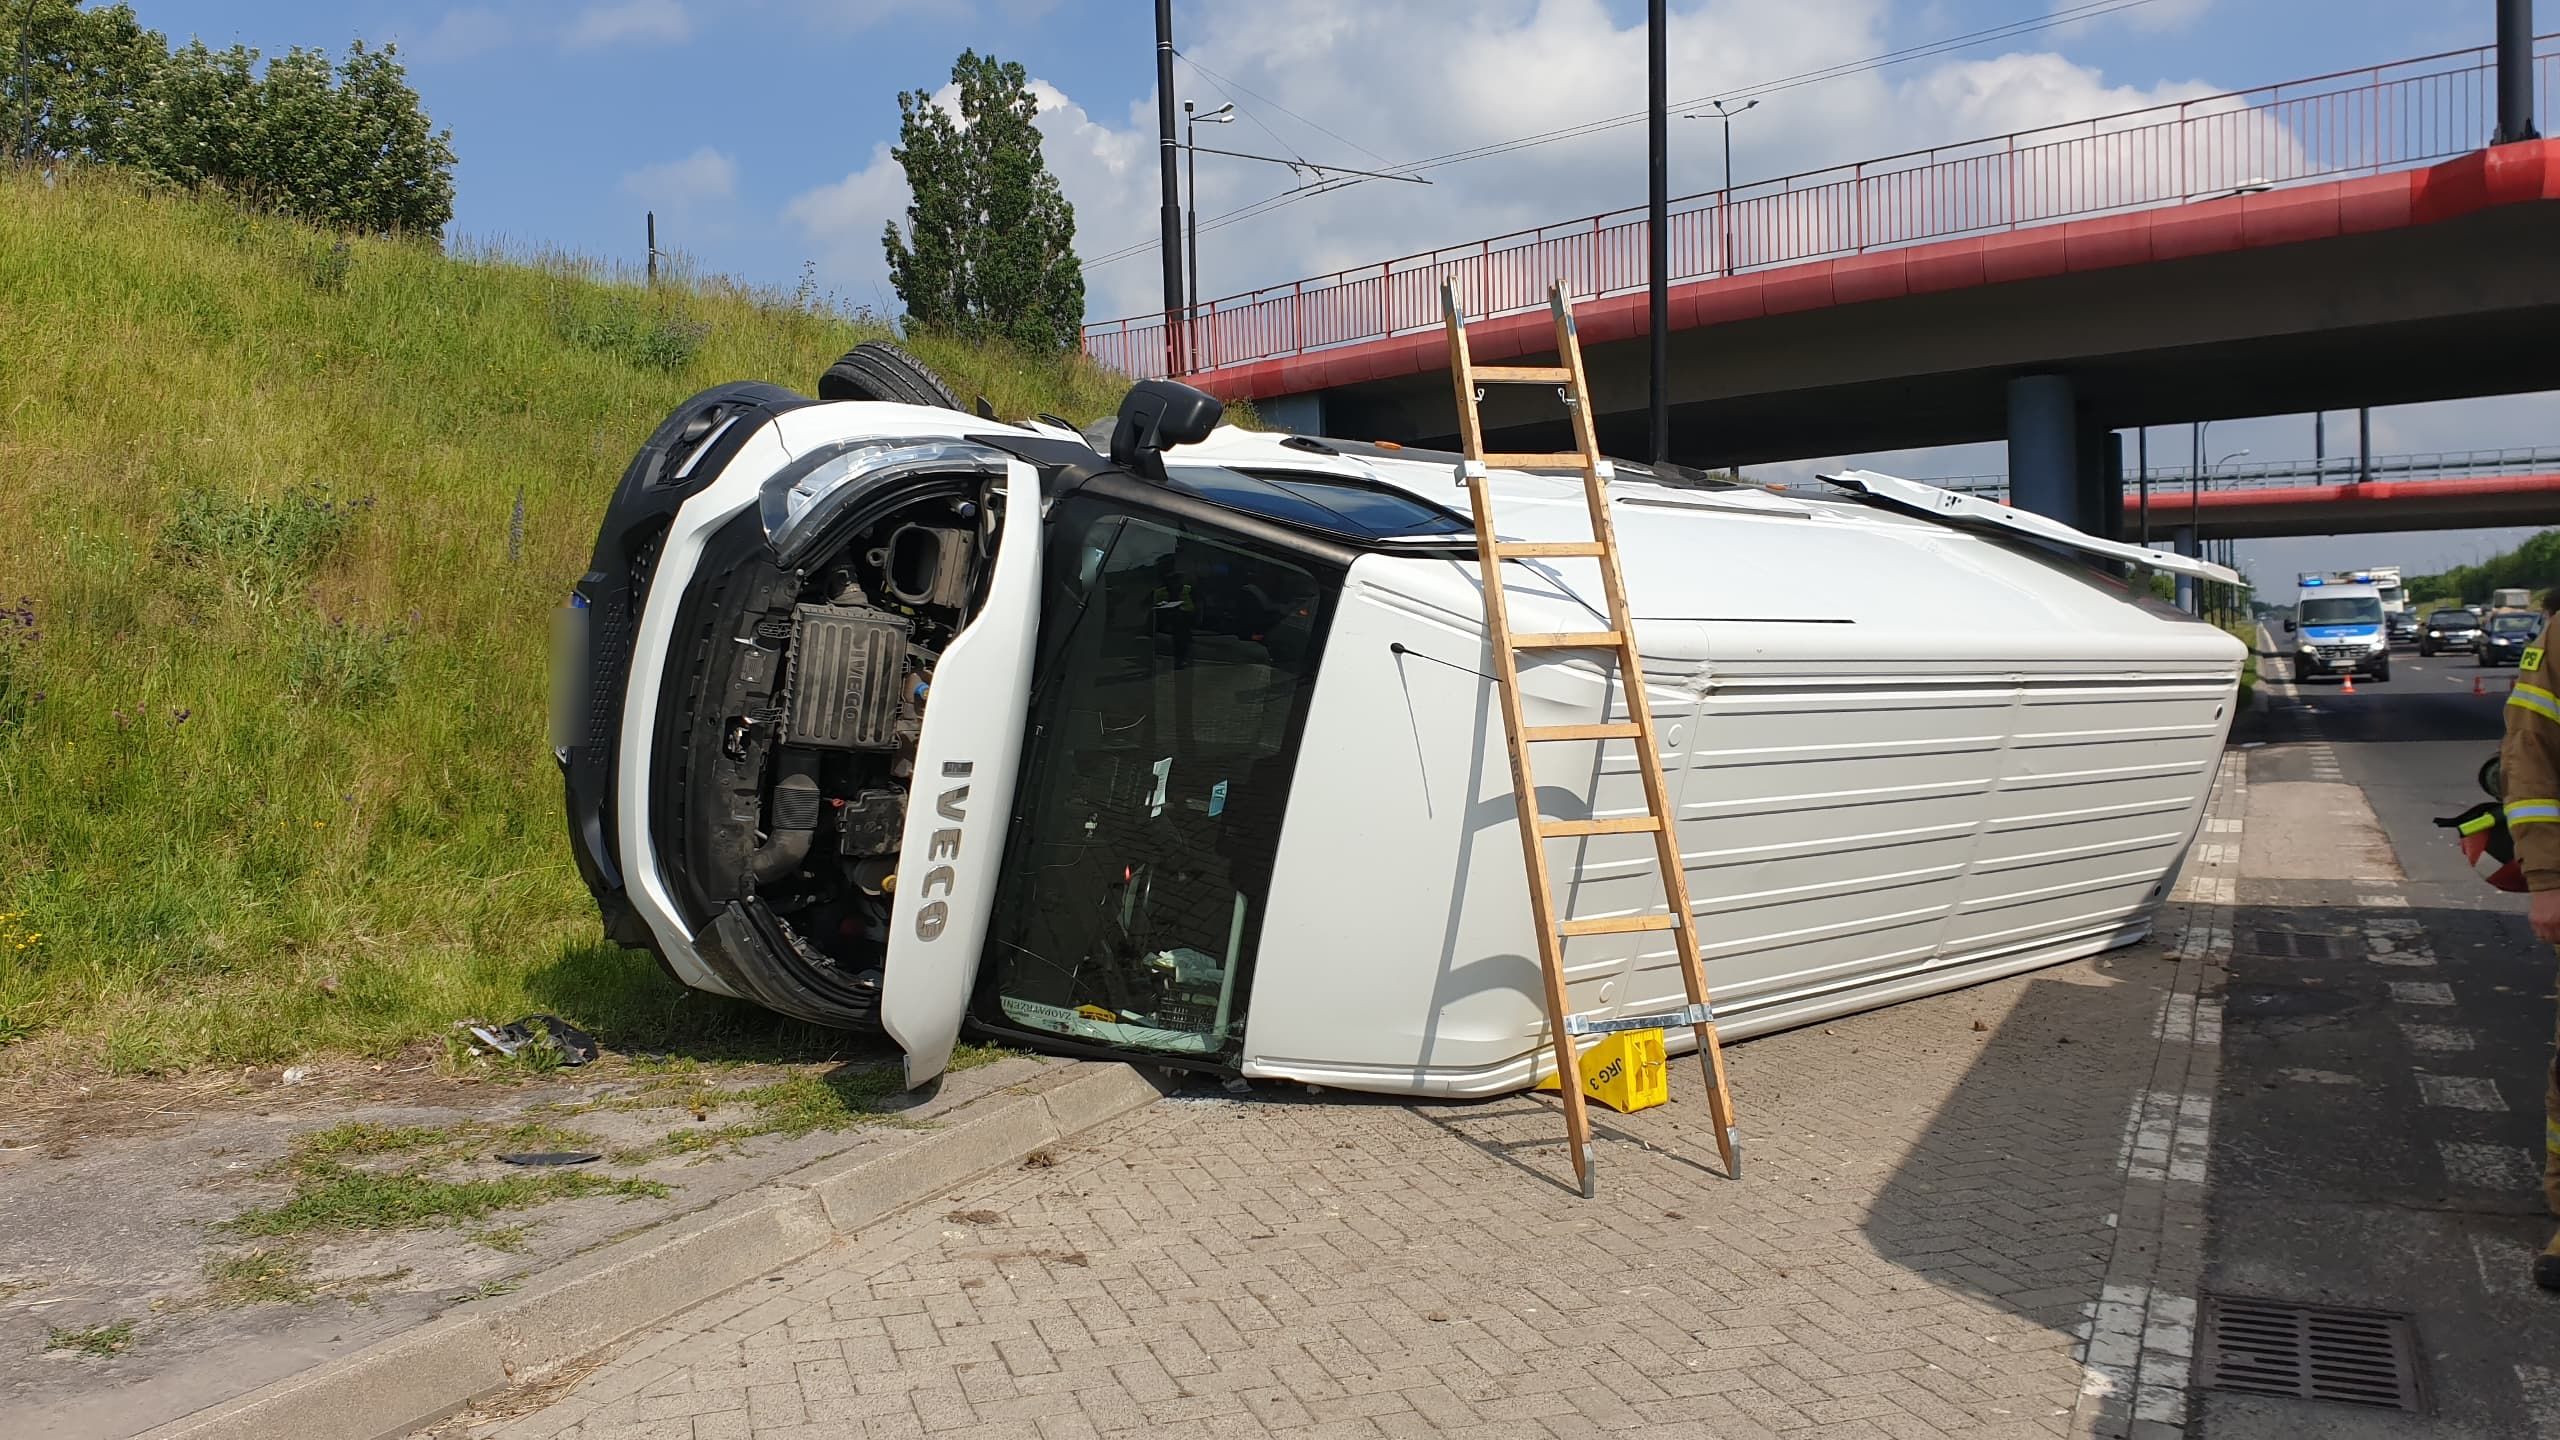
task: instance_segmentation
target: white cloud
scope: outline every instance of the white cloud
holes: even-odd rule
[[[615,0],[588,6],[575,17],[563,35],[563,44],[571,49],[596,49],[624,43],[654,44],[677,43],[691,37],[692,20],[678,0]]]
[[[1619,25],[1601,0],[1491,0],[1453,28],[1444,0],[1298,0],[1290,6],[1203,6],[1185,42],[1180,94],[1205,106],[1233,98],[1246,118],[1204,144],[1378,168],[1642,109],[1645,40],[1640,14]],[[1207,298],[1642,204],[1646,137],[1641,123],[1434,170],[1430,187],[1371,182],[1282,205],[1246,221],[1222,225],[1217,218],[1299,183],[1281,166],[1201,156],[1201,292]],[[2190,82],[2130,86],[2046,52],[1866,72],[1771,95],[1732,128],[1737,179],[1745,182],[2198,95],[2216,87]],[[1684,0],[1674,6],[1669,59],[1679,101],[1863,59],[1896,48],[1893,0]],[[1154,240],[1158,214],[1153,94],[1142,96],[1122,115],[1099,115],[1045,83],[1039,87],[1045,155],[1077,211],[1079,252],[1090,259]],[[862,167],[793,201],[786,215],[805,231],[825,279],[859,295],[880,286],[879,228],[905,206],[903,179],[882,148]],[[1089,312],[1097,318],[1146,313],[1159,304],[1158,258],[1151,249],[1087,270]],[[1675,195],[1717,186],[1720,138],[1713,123],[1674,121],[1671,164]],[[1208,76],[1205,69],[1288,106],[1305,122]]]
[[[504,14],[486,7],[464,7],[445,12],[422,38],[403,52],[406,57],[424,63],[452,62],[471,58],[503,47],[513,38],[514,26]]]
[[[661,209],[679,211],[735,197],[737,168],[733,159],[720,150],[706,145],[679,159],[643,167],[624,176],[619,185],[623,193]]]

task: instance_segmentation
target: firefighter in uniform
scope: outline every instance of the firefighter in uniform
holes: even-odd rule
[[[2553,608],[2560,605],[2560,586],[2546,596],[2546,620],[2542,636],[2521,657],[2518,679],[2505,711],[2505,735],[2500,753],[2505,817],[2530,894],[2530,924],[2537,938],[2560,947],[2560,670],[2554,670],[2560,655]],[[2560,1217],[2560,1029],[2556,1029],[2554,1051],[2545,1074],[2544,1191],[2553,1214]],[[2534,1278],[2543,1289],[2560,1290],[2560,1234],[2535,1261]]]

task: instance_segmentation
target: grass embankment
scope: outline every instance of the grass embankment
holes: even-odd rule
[[[2221,621],[2221,627],[2241,641],[2246,649],[2238,688],[2235,714],[2244,715],[2250,710],[2258,680],[2258,623],[2253,617]]]
[[[447,1030],[456,1019],[554,1010],[625,1046],[792,1038],[764,1013],[679,992],[642,956],[604,946],[562,841],[557,781],[544,738],[548,616],[585,565],[601,506],[636,444],[681,397],[721,380],[762,377],[804,389],[836,354],[884,330],[716,285],[643,289],[572,265],[458,261],[409,243],[353,242],[94,177],[50,185],[0,170],[0,1070],[45,1061],[134,1072],[276,1061],[324,1051],[384,1053]],[[1008,417],[1046,410],[1083,421],[1116,405],[1121,382],[1079,360],[1041,360],[926,341],[913,346],[966,401],[982,393]]]

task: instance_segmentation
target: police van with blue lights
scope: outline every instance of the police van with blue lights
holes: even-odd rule
[[[2283,622],[2286,633],[2294,638],[2295,678],[2361,675],[2386,682],[2390,677],[2390,650],[2383,596],[2370,571],[2300,573],[2294,613]]]

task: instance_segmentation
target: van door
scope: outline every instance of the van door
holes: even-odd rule
[[[912,1089],[939,1075],[947,1066],[976,977],[1013,797],[1038,631],[1042,541],[1041,494],[1035,469],[1017,458],[1007,466],[998,550],[985,602],[934,667],[918,742],[883,973],[880,1012],[882,1028],[903,1050],[905,1082]]]

